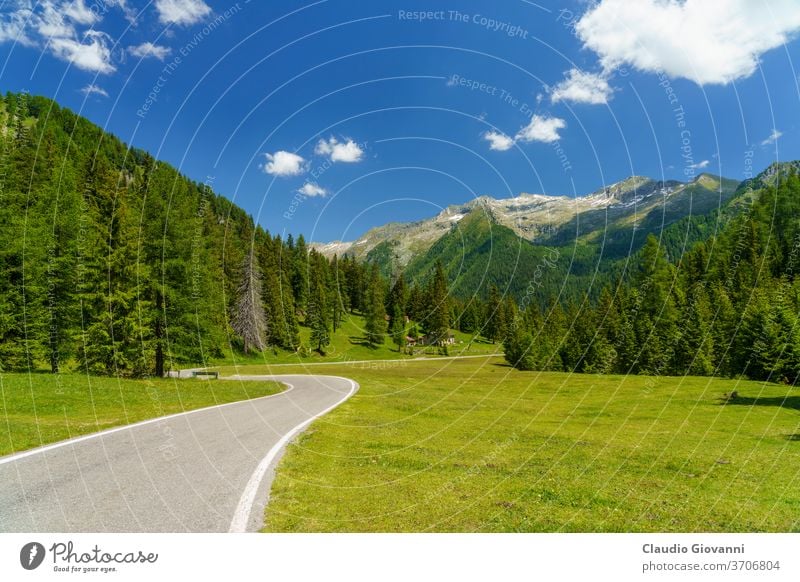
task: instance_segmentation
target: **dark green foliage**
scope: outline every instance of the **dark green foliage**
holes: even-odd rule
[[[298,321],[312,302],[323,307],[316,323],[306,315],[306,324],[314,323],[316,349],[326,346],[325,328],[340,323],[344,309],[361,309],[363,301],[364,266],[347,259],[332,264],[318,255],[314,267],[322,274],[311,289],[309,251],[303,238],[283,240],[264,231],[242,209],[141,151],[130,148],[86,120],[44,98],[10,94],[0,99],[0,322],[0,371],[28,370],[46,367],[55,373],[74,367],[91,373],[130,376],[162,375],[166,370],[188,364],[203,365],[232,346],[255,351],[267,346],[295,351],[299,346]]]
[[[654,375],[745,375],[750,378],[795,384],[800,376],[800,283],[796,276],[796,262],[800,253],[800,178],[790,170],[773,178],[764,189],[751,195],[749,210],[731,218],[718,235],[691,248],[674,264],[670,261],[663,244],[650,234],[639,253],[633,258],[628,279],[604,288],[596,301],[588,292],[580,303],[569,302],[564,312],[557,301],[546,312],[536,305],[528,305],[521,324],[534,338],[533,359],[536,368],[584,372],[644,373]],[[516,329],[506,340],[507,359],[513,366],[519,361],[521,332]],[[497,292],[490,291],[487,307],[498,305]]]
[[[398,348],[398,352],[401,352],[406,346],[407,342],[406,338],[407,334],[407,326],[404,315],[401,309],[398,305],[395,305],[390,321],[389,333],[390,333],[392,340]]]
[[[308,280],[310,285],[307,301],[307,313],[306,322],[311,330],[310,342],[312,348],[317,350],[320,354],[324,354],[324,348],[330,344],[330,328],[331,308],[325,283],[328,279],[327,264],[324,258],[313,250],[309,262],[310,267]]]
[[[482,330],[484,336],[490,341],[494,343],[501,340],[505,334],[506,329],[505,312],[504,303],[497,286],[492,285],[489,291],[489,295],[484,308],[483,319],[484,324]]]
[[[367,343],[371,346],[377,346],[383,344],[385,340],[386,328],[386,313],[384,303],[384,298],[383,285],[377,265],[373,263],[370,270],[366,292],[365,303],[365,334]]]
[[[323,351],[348,311],[365,315],[367,343],[381,345],[388,331],[400,349],[407,335],[427,334],[426,341],[445,346],[452,325],[493,342],[503,342],[510,362],[518,367],[593,373],[714,374],[795,383],[800,375],[800,280],[800,184],[794,164],[775,165],[735,190],[727,182],[716,195],[699,181],[692,193],[693,215],[667,201],[658,213],[646,215],[636,229],[617,228],[602,240],[561,240],[567,231],[557,232],[544,244],[531,244],[479,213],[470,214],[390,284],[384,276],[396,261],[391,246],[380,247],[363,264],[347,256],[328,260],[309,248],[302,236],[283,240],[264,231],[243,210],[139,150],[132,149],[85,120],[41,97],[6,95],[0,104],[0,371],[46,368],[55,373],[73,367],[93,373],[138,376],[156,375],[185,364],[202,365],[231,347],[298,350],[300,322],[312,329],[312,348]],[[248,280],[250,324],[232,318]],[[598,222],[604,216],[583,217]]]
[[[427,311],[422,321],[424,332],[428,336],[428,344],[443,346],[448,337],[451,323],[451,314],[448,283],[441,263],[437,263],[433,275],[426,288],[425,293],[427,300]]]
[[[535,341],[530,332],[524,330],[518,325],[511,325],[507,334],[503,342],[504,351],[506,360],[514,367],[520,370],[527,371],[536,369],[537,363],[535,351]]]

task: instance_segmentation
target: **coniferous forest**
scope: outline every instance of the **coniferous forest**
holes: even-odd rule
[[[421,335],[444,351],[452,327],[503,346],[508,362],[521,369],[608,373],[735,376],[794,383],[800,370],[800,284],[795,280],[800,242],[800,181],[790,166],[780,169],[772,181],[756,183],[746,203],[718,229],[681,252],[653,235],[620,269],[607,270],[598,287],[564,297],[505,293],[502,285],[491,285],[462,296],[451,296],[452,276],[439,262],[407,281],[402,273],[385,273],[379,264],[350,257],[323,257],[300,236],[284,238],[268,233],[236,205],[141,150],[133,149],[89,122],[45,98],[9,93],[0,104],[0,371],[79,370],[96,375],[161,376],[168,370],[215,361],[229,353],[288,352],[323,354],[348,313],[363,317],[365,342],[377,346],[391,340],[401,353],[410,337]],[[310,328],[309,342],[300,342],[300,326]]]
[[[363,313],[370,343],[383,342],[388,326],[384,303],[388,285],[376,269],[347,257],[327,259],[308,247],[302,236],[281,238],[265,231],[237,206],[140,150],[131,149],[86,120],[42,97],[11,93],[0,101],[0,274],[0,371],[78,369],[94,374],[129,376],[161,375],[182,365],[207,363],[231,349],[245,353],[264,350],[323,351],[340,324],[345,311]],[[299,344],[299,324],[311,327],[311,346]]]
[[[603,373],[635,373],[661,375],[739,376],[795,384],[800,373],[800,282],[796,277],[800,252],[800,178],[790,169],[756,192],[750,204],[731,220],[719,234],[692,246],[679,258],[671,261],[655,236],[650,235],[627,276],[603,288],[598,300],[566,303],[553,302],[549,308],[530,307],[520,315],[509,315],[505,341],[506,355],[510,362],[521,369],[540,369]]]

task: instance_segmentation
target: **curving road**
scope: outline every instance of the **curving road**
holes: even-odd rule
[[[178,414],[82,437],[6,457],[0,457],[0,532],[239,532],[260,530],[275,466],[286,444],[310,423],[346,400],[359,388],[354,381],[336,376],[233,376],[226,379],[275,380],[285,383],[288,389],[280,394]]]

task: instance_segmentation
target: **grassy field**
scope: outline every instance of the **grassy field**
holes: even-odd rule
[[[234,365],[287,364],[360,361],[364,360],[410,358],[410,356],[398,353],[397,348],[388,337],[383,345],[374,348],[366,345],[364,337],[363,318],[357,315],[348,314],[343,320],[342,325],[336,332],[331,334],[331,343],[327,348],[324,356],[312,351],[308,356],[302,357],[295,353],[279,350],[245,356],[239,353],[229,354],[222,360],[210,363],[212,365]],[[450,356],[463,355],[495,354],[503,350],[499,344],[491,344],[482,339],[475,339],[469,334],[453,331],[457,343],[449,348]],[[425,356],[432,357],[438,355],[437,348],[416,348],[415,356]],[[310,329],[306,327],[300,327],[301,344],[309,346]]]
[[[0,374],[0,456],[77,436],[152,418],[214,405],[260,397],[280,392],[283,386],[272,382],[245,382],[226,380],[213,381],[160,379],[138,380],[92,377],[75,374],[54,375],[46,374]]]
[[[281,463],[267,511],[265,531],[487,531],[492,532],[587,531],[800,531],[800,393],[789,387],[723,379],[577,375],[513,371],[496,358],[437,361],[385,363],[381,368],[362,365],[325,366],[324,373],[351,377],[361,384],[358,394],[316,423],[290,448]],[[725,404],[722,395],[736,389],[739,397]],[[295,371],[281,366],[280,373]]]

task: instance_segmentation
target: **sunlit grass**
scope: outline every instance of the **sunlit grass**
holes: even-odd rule
[[[96,377],[74,374],[52,375],[43,374],[0,374],[0,456],[73,437],[139,421],[185,411],[273,394],[282,390],[282,385],[272,382],[246,382],[227,380],[190,380],[158,379],[136,380]]]
[[[361,383],[358,394],[312,426],[288,451],[279,468],[266,515],[266,531],[774,531],[794,531],[800,528],[800,397],[791,387],[723,379],[578,375],[513,371],[498,358],[398,363],[378,370],[361,365],[325,367],[324,373],[347,376]],[[722,396],[738,390],[739,399],[725,405]]]

